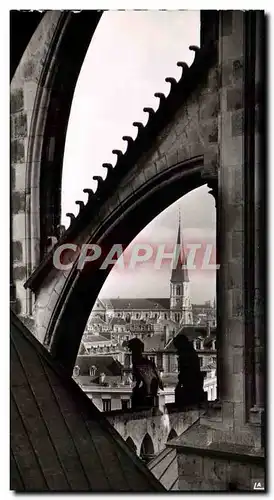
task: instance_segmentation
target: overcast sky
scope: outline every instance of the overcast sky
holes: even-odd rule
[[[123,134],[136,138],[136,128],[131,125],[134,120],[146,123],[148,116],[142,111],[145,106],[158,108],[159,100],[153,96],[156,91],[168,94],[171,85],[165,82],[166,76],[180,77],[182,70],[175,65],[178,60],[192,64],[194,53],[188,49],[189,45],[200,45],[199,11],[110,11],[104,13],[90,44],[76,87],[68,128],[65,152],[62,188],[62,223],[68,226],[67,212],[77,213],[78,209],[74,200],[81,199],[86,200],[86,195],[81,191],[87,187],[96,188],[98,183],[91,178],[95,175],[105,177],[106,172],[101,165],[105,162],[116,163],[116,156],[112,154],[112,149],[125,150],[125,143],[122,139]],[[190,193],[176,202],[155,219],[138,235],[137,240],[144,242],[175,243],[178,224],[178,209],[180,205],[184,242],[215,241],[215,214],[214,199],[208,194],[208,190],[205,186]],[[106,297],[153,297],[169,296],[169,286],[170,270],[168,262],[161,270],[155,270],[150,263],[138,267],[137,270],[112,271],[105,283],[100,295]],[[191,292],[192,301],[196,303],[211,299],[215,296],[215,272],[197,269],[190,272]]]

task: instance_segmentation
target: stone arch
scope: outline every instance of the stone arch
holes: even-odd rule
[[[75,13],[68,11],[54,11],[44,13],[22,56],[18,49],[14,57],[20,61],[11,81],[11,172],[12,206],[11,227],[12,275],[17,301],[13,300],[16,313],[31,314],[32,310],[31,293],[24,291],[23,283],[37,266],[48,249],[48,243],[57,239],[60,224],[61,182],[64,147],[67,127],[74,90],[81,67],[92,36],[101,16],[100,12],[90,11]],[[27,28],[29,35],[35,24]]]
[[[168,441],[177,437],[178,437],[178,435],[174,428],[172,428],[169,433],[167,440]]]
[[[221,297],[224,304],[229,304],[229,307],[224,307],[220,329],[222,342],[220,346],[222,373],[221,399],[230,405],[237,404],[239,411],[238,427],[244,426],[249,435],[250,442],[258,441],[258,435],[254,436],[246,424],[248,415],[245,409],[249,410],[251,405],[256,402],[257,409],[263,402],[262,378],[264,374],[262,368],[263,363],[260,359],[256,365],[256,373],[250,377],[251,370],[246,374],[240,367],[235,371],[235,366],[231,366],[227,354],[236,344],[239,356],[243,356],[245,366],[249,366],[249,360],[252,364],[254,353],[254,344],[258,337],[261,342],[254,354],[260,354],[263,347],[263,339],[259,338],[260,332],[245,331],[244,326],[250,324],[244,297],[243,277],[247,278],[247,285],[253,284],[247,273],[245,264],[255,261],[260,263],[258,256],[248,255],[248,259],[244,259],[249,248],[254,249],[254,240],[260,239],[260,232],[254,237],[252,224],[248,228],[244,222],[250,210],[250,202],[253,202],[254,194],[245,192],[243,204],[241,190],[246,182],[252,182],[252,174],[254,174],[254,151],[252,151],[254,136],[253,116],[255,95],[254,81],[257,71],[249,71],[251,59],[256,62],[253,46],[251,42],[250,15],[238,11],[234,14],[228,13],[231,19],[228,24],[222,23],[220,51],[221,80],[222,114],[220,122],[221,138],[220,146],[221,160],[220,190],[221,194],[220,204],[221,236],[220,241],[223,245],[221,257],[221,276],[224,280]],[[62,297],[58,286],[59,280],[56,285],[48,289],[48,297],[44,299],[47,315],[42,314],[42,327],[47,331],[52,312],[59,301],[52,296]],[[236,78],[237,82],[233,81],[232,57],[242,58],[243,54],[243,71]],[[231,435],[231,441],[239,442],[239,436],[234,430]],[[254,298],[260,302],[261,283],[259,280],[258,295]],[[237,248],[235,259],[230,254],[232,241],[233,249]],[[191,145],[195,144],[195,133],[188,139]],[[235,273],[230,277],[228,269],[233,266]],[[226,211],[231,209],[228,218],[224,217]],[[237,378],[237,394],[235,394],[235,382]],[[243,341],[239,349],[239,337]],[[228,420],[231,416],[227,406]],[[43,277],[42,284],[48,286]],[[232,157],[230,165],[226,160]],[[238,74],[239,63],[235,68]],[[226,440],[225,430],[222,438]],[[246,140],[250,134],[252,139]],[[166,147],[164,155],[168,154]],[[64,283],[59,285],[63,289]],[[63,319],[61,315],[56,318]],[[250,286],[251,291],[255,287]]]
[[[147,433],[146,433],[142,441],[140,451],[140,458],[141,458],[146,462],[150,461],[153,458],[154,454],[154,447],[153,442],[149,434]]]
[[[137,447],[134,442],[132,438],[129,435],[128,438],[127,437],[126,442],[133,452],[134,450],[135,454],[137,450]]]
[[[57,271],[53,265],[54,249],[67,242],[72,243],[76,241],[78,246],[84,243],[96,243],[106,249],[119,242],[125,248],[140,231],[159,213],[183,195],[217,177],[218,151],[217,117],[219,110],[219,96],[216,84],[215,51],[207,49],[207,51],[197,50],[193,65],[188,69],[184,68],[182,78],[177,85],[172,84],[170,94],[167,98],[160,96],[160,105],[156,113],[148,107],[150,119],[145,127],[138,124],[139,134],[134,141],[127,137],[128,147],[124,154],[118,152],[118,161],[114,168],[107,164],[108,173],[105,181],[98,177],[98,187],[96,193],[88,191],[88,201],[81,209],[77,217],[72,218],[71,224],[54,248],[45,258],[26,284],[36,295],[36,328],[37,336],[68,371],[72,371],[86,323],[96,298],[110,270],[99,270],[102,261],[98,260],[94,266],[87,266],[84,272],[78,270],[76,262],[71,270]],[[195,80],[203,83],[199,83],[195,89]],[[205,58],[209,67],[205,66]]]
[[[45,340],[52,353],[64,365],[73,367],[77,354],[83,331],[93,305],[110,270],[99,270],[102,260],[98,260],[97,268],[89,266],[81,274],[77,269],[77,265],[69,272],[61,272],[56,284],[55,278],[51,282],[51,290],[47,284],[47,294],[43,300],[47,301],[46,309],[43,314],[41,322],[45,322],[45,314],[51,316],[47,329],[46,337],[41,333],[41,340]],[[205,183],[201,175],[202,163],[202,157],[191,164],[190,171],[186,173],[178,164],[174,170],[173,176],[171,167],[167,173],[168,179],[157,186],[157,190],[153,190],[143,198],[140,193],[138,204],[133,202],[129,206],[127,212],[123,207],[119,207],[122,213],[111,218],[106,226],[97,228],[101,231],[100,245],[104,248],[109,248],[118,241],[122,242],[125,248],[139,232],[148,223],[165,208],[181,196]],[[165,198],[161,194],[161,186],[165,193]],[[38,297],[37,305],[43,305]],[[187,179],[185,184],[177,182]],[[88,242],[96,241],[92,236]],[[41,332],[43,326],[37,325]],[[78,310],[77,315],[71,312]],[[50,275],[46,279],[51,280]]]

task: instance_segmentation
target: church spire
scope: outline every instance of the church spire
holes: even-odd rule
[[[179,211],[179,220],[178,227],[177,242],[177,246],[176,251],[181,253],[178,259],[176,259],[176,267],[173,267],[171,275],[171,283],[178,283],[189,282],[188,271],[186,267],[181,268],[183,267],[181,266],[186,266],[187,262],[183,246],[183,244],[181,241],[181,219],[180,208]],[[178,255],[177,253],[176,256]]]

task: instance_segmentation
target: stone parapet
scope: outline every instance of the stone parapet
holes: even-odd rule
[[[180,436],[172,441],[169,446],[177,449],[178,472],[179,478],[179,490],[184,491],[229,491],[233,490],[246,491],[254,490],[256,483],[265,486],[265,460],[263,448],[258,448],[248,440],[249,444],[245,444],[244,435],[241,442],[235,442],[236,438],[235,434],[224,429],[222,431],[211,426],[206,425],[199,420],[195,423]],[[248,430],[242,430],[243,434]]]
[[[189,409],[185,411],[181,411],[174,409],[170,411],[165,407],[163,412],[156,408],[152,408],[147,410],[133,411],[129,409],[125,411],[119,410],[104,413],[108,420],[119,433],[125,441],[129,438],[133,441],[136,447],[136,454],[140,454],[141,445],[145,435],[148,434],[152,441],[154,449],[154,454],[159,453],[165,446],[172,428],[176,435],[180,435],[190,427],[194,422],[198,420],[204,409],[195,408]]]

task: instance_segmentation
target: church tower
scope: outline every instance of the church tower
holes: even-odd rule
[[[175,259],[171,275],[170,284],[170,318],[182,325],[193,324],[192,307],[189,292],[189,280],[188,271],[186,267],[187,262],[182,242],[181,241],[180,213],[179,215],[179,220],[177,240],[177,252],[180,253],[178,259]]]

